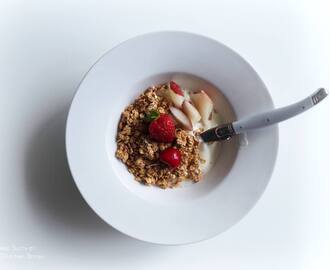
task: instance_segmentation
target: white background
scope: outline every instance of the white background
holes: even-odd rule
[[[64,137],[65,118],[71,99],[80,80],[89,67],[106,51],[120,42],[141,33],[160,30],[184,30],[203,34],[219,40],[234,49],[252,64],[267,85],[277,106],[285,105],[306,96],[320,86],[330,87],[330,24],[329,7],[321,1],[213,1],[209,0],[127,1],[2,1],[0,3],[0,257],[0,269],[247,269],[300,269],[330,269],[330,220],[329,133],[330,99],[323,102],[315,109],[280,125],[280,143],[278,159],[271,182],[258,204],[243,220],[226,232],[208,241],[186,246],[158,246],[137,241],[119,233],[100,220],[84,202],[73,183],[65,160]]]

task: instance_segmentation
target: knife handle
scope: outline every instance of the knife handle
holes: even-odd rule
[[[296,103],[284,107],[261,113],[241,119],[232,123],[233,128],[236,134],[240,134],[252,129],[260,128],[275,124],[288,119],[301,113],[313,107],[326,97],[328,95],[327,91],[323,88],[319,88],[318,90],[308,97]]]

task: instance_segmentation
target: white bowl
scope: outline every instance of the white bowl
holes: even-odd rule
[[[162,82],[177,73],[185,73],[194,75],[204,79],[220,89],[232,105],[238,118],[274,107],[271,97],[264,84],[252,67],[239,55],[219,42],[199,35],[181,32],[157,32],[136,37],[121,44],[104,55],[90,70],[80,85],[72,103],[67,121],[66,138],[66,145],[68,160],[73,177],[81,193],[91,207],[104,221],[125,234],[144,241],[163,244],[184,244],[203,240],[221,233],[240,220],[257,202],[269,182],[275,163],[278,146],[278,126],[274,126],[253,131],[248,134],[249,144],[244,147],[239,147],[237,154],[233,152],[235,140],[222,149],[222,155],[213,168],[200,183],[184,186],[180,188],[164,190],[139,184],[115,156],[116,144],[115,139],[120,115],[126,106],[132,102],[137,95],[150,85]]]

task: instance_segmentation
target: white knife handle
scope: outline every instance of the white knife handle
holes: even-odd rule
[[[305,111],[311,108],[322,100],[328,95],[327,91],[323,88],[319,88],[315,93],[299,102],[288,106],[276,109],[270,111],[247,117],[232,123],[234,130],[236,134],[243,133],[248,130],[259,128],[275,124],[288,119]]]

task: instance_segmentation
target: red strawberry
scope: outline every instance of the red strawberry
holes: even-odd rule
[[[183,96],[183,93],[180,86],[176,83],[174,81],[170,81],[170,89],[171,89],[177,94]]]
[[[173,168],[175,168],[179,166],[181,161],[181,154],[179,150],[173,147],[169,147],[160,153],[160,160],[169,166]]]
[[[161,114],[158,118],[152,121],[149,125],[149,133],[151,137],[152,138],[157,141],[160,142],[168,143],[172,142],[175,138],[175,124],[173,119],[170,115],[166,114]]]

